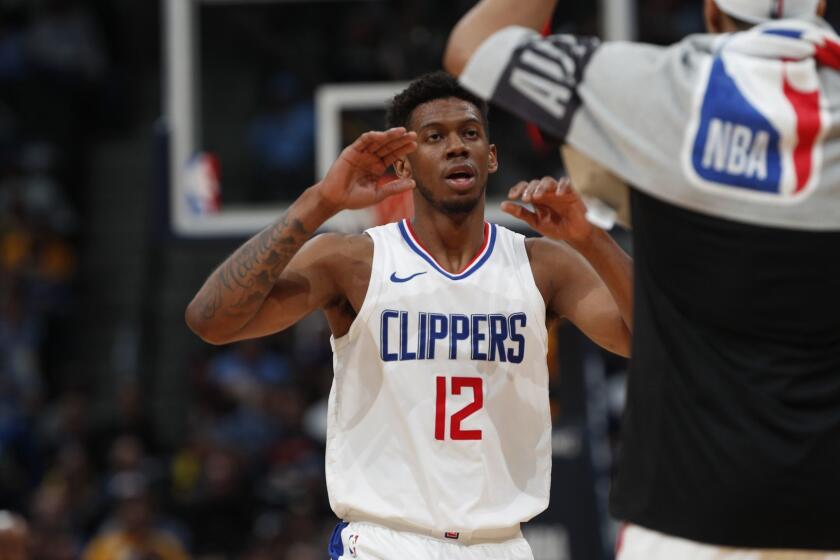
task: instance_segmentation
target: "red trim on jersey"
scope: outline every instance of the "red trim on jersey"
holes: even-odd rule
[[[490,235],[490,226],[486,221],[484,224],[484,240],[482,245],[478,251],[470,261],[459,271],[451,274],[460,275],[472,266],[482,254],[488,246]],[[409,234],[411,235],[413,241],[428,254],[441,269],[447,270],[421,242],[412,227],[411,220],[405,220]]]
[[[815,58],[819,63],[830,67],[840,71],[840,44],[828,38],[826,38],[823,43],[815,46]]]
[[[621,552],[624,541],[625,532],[628,526],[628,523],[623,523],[619,529],[617,535],[616,539],[615,552],[615,556],[616,560],[618,560]]]

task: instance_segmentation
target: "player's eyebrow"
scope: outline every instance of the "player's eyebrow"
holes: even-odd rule
[[[435,120],[436,121],[431,121],[420,124],[416,129],[417,132],[421,131],[427,128],[444,126],[449,123],[443,121]],[[473,123],[478,124],[482,124],[482,121],[478,118],[474,116],[471,116],[457,121],[457,126],[462,126]]]

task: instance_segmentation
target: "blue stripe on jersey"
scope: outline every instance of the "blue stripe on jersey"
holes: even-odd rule
[[[496,225],[491,223],[490,225],[490,237],[488,242],[488,246],[483,256],[466,270],[460,274],[456,275],[451,274],[442,268],[416,244],[406,229],[404,221],[397,223],[402,236],[410,248],[441,274],[452,280],[460,280],[468,277],[480,268],[489,258],[493,251],[496,239]]]
[[[341,522],[336,525],[333,531],[328,546],[328,551],[330,556],[330,560],[340,560],[344,553],[344,548],[341,533],[349,524],[348,522]]]
[[[800,39],[802,38],[803,32],[800,30],[786,29],[768,29],[763,31],[764,34],[776,35],[789,38]]]

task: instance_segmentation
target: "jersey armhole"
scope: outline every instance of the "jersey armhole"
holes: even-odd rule
[[[547,311],[546,304],[537,284],[526,245],[527,237],[521,234],[514,233],[513,246],[519,257],[518,261],[525,264],[518,267],[518,275],[524,290],[532,296],[529,299],[535,313],[540,320],[540,326],[539,331],[546,345],[548,341],[548,331],[546,323]]]
[[[365,322],[371,311],[374,302],[378,299],[382,289],[381,272],[382,266],[381,262],[382,258],[381,252],[377,247],[378,228],[373,228],[364,232],[373,241],[373,253],[371,265],[371,273],[364,299],[360,308],[350,327],[346,333],[338,338],[331,336],[330,339],[333,351],[337,351],[346,345],[353,339],[361,324]]]

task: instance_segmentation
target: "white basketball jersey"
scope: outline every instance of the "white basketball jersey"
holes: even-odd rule
[[[326,459],[327,486],[333,511],[347,521],[370,521],[429,532],[468,533],[512,527],[535,516],[548,506],[551,460],[551,424],[548,399],[547,344],[544,301],[534,281],[523,236],[496,225],[485,224],[485,244],[470,264],[458,274],[447,273],[418,242],[407,220],[367,230],[374,243],[371,278],[364,302],[347,335],[333,341],[335,375],[330,395]]]

